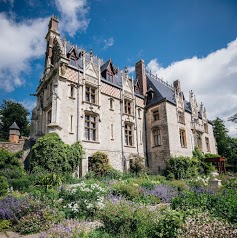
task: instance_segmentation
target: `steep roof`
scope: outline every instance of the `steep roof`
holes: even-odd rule
[[[165,82],[161,79],[157,78],[156,77],[152,75],[146,74],[147,84],[148,89],[151,87],[154,91],[153,98],[147,103],[147,107],[150,107],[156,104],[161,102],[161,101],[165,100],[169,102],[174,105],[176,105],[175,93],[174,90],[173,86],[172,86]],[[184,106],[185,110],[191,113],[191,110],[190,103],[184,99]]]
[[[20,130],[20,129],[16,123],[15,121],[9,128],[9,129],[14,130]]]

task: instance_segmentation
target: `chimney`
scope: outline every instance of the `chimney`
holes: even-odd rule
[[[173,86],[177,95],[178,94],[181,92],[181,87],[180,82],[178,79],[173,82]]]
[[[15,121],[9,128],[9,141],[13,143],[19,143],[20,129],[17,125]]]
[[[145,67],[144,60],[141,59],[141,60],[136,63],[135,68],[136,73],[136,77],[138,81],[140,86],[139,90],[141,94],[145,96],[147,91],[147,83],[145,71]]]
[[[54,33],[58,33],[58,24],[59,22],[57,17],[56,16],[52,16],[49,22],[48,29],[48,31],[53,31]]]

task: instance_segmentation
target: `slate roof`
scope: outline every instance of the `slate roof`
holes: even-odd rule
[[[16,123],[15,121],[9,128],[9,129],[16,130],[20,130],[20,129]]]
[[[147,84],[147,89],[152,88],[154,92],[153,97],[150,101],[149,100],[146,107],[150,107],[165,100],[169,102],[174,105],[176,105],[176,101],[175,97],[174,88],[170,85],[162,80],[158,78],[156,79],[155,77],[148,74],[146,74]],[[191,113],[191,110],[190,103],[184,99],[184,106],[186,111]]]

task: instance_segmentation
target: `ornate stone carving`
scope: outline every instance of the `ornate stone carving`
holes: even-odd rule
[[[61,63],[60,68],[61,75],[64,76],[66,74],[67,68],[67,64],[65,63]]]

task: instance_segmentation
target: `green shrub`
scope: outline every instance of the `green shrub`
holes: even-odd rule
[[[0,232],[4,230],[5,229],[9,229],[11,226],[12,225],[10,221],[8,220],[0,220]]]
[[[94,172],[96,176],[102,176],[104,175],[109,171],[111,167],[109,163],[109,160],[107,154],[99,151],[96,151],[90,158],[88,162],[88,165],[89,171],[93,171]]]
[[[177,188],[179,190],[177,191],[182,191],[189,190],[189,187],[185,180],[172,180],[174,181],[170,181],[169,184],[170,185],[173,187]]]
[[[178,236],[180,228],[183,223],[184,219],[182,212],[176,211],[171,210],[166,208],[164,209],[149,210],[144,207],[140,207],[132,205],[127,202],[121,202],[119,203],[108,203],[104,209],[99,211],[98,217],[102,221],[104,225],[104,229],[106,232],[115,236],[119,234],[121,235],[118,237],[128,237],[153,238],[157,237],[168,238],[174,238]]]
[[[196,177],[198,174],[198,164],[199,164],[197,159],[188,157],[181,156],[179,157],[170,157],[167,162],[167,172],[168,174],[172,173],[174,175],[175,179],[183,179],[187,178]]]
[[[218,217],[225,219],[230,223],[237,224],[237,216],[236,218],[237,210],[237,190],[235,189],[229,190],[225,190],[221,193],[213,193],[212,191],[208,191],[204,189],[194,189],[194,191],[186,191],[175,197],[172,201],[172,209],[180,209],[184,211],[191,209],[199,208],[203,211],[208,211],[212,214]]]
[[[115,196],[116,195],[121,195],[126,198],[130,200],[131,200],[138,197],[139,196],[143,194],[140,191],[138,186],[136,186],[129,184],[124,184],[118,183],[113,186]]]
[[[120,171],[111,167],[110,169],[109,167],[109,170],[105,172],[104,176],[110,179],[121,179],[123,177],[123,173]]]
[[[14,190],[23,191],[27,190],[32,183],[29,179],[28,177],[24,177],[16,179],[11,179],[9,182],[10,186],[12,186]]]
[[[8,190],[9,187],[6,177],[2,176],[0,176],[0,196],[2,196],[6,194]]]
[[[145,172],[145,165],[144,158],[140,156],[137,154],[131,154],[129,158],[129,168],[130,166],[129,170],[130,172],[136,174],[137,176],[137,174]]]
[[[49,172],[60,173],[73,172],[81,159],[82,159],[83,152],[82,147],[79,142],[77,142],[70,146],[64,143],[60,138],[57,133],[49,133],[44,136],[38,139],[36,143],[32,148],[30,160],[30,169],[32,172],[35,167],[39,167]]]

